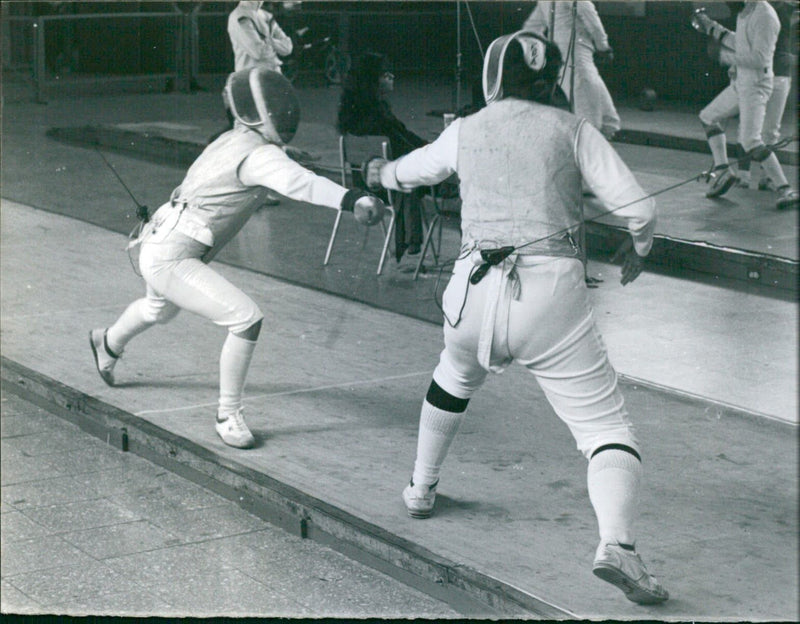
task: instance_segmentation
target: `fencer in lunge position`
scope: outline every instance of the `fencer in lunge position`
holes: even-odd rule
[[[720,197],[736,184],[738,178],[728,162],[726,135],[721,122],[739,113],[738,141],[745,153],[745,157],[759,164],[772,182],[777,192],[776,208],[783,209],[796,207],[800,198],[787,179],[775,153],[765,144],[762,132],[767,106],[774,88],[773,58],[781,26],[775,10],[765,1],[747,1],[737,15],[736,28],[734,33],[700,11],[694,15],[694,26],[717,42],[721,64],[731,66],[732,82],[700,112],[699,118],[704,128],[714,163],[706,196],[710,198]]]
[[[271,189],[293,199],[335,209],[353,211],[358,221],[370,226],[383,218],[385,208],[380,200],[361,190],[350,190],[309,171],[288,157],[282,147],[294,137],[299,121],[299,104],[291,84],[282,75],[259,66],[230,74],[223,96],[236,120],[234,128],[222,134],[199,155],[169,199],[144,226],[136,242],[140,245],[139,266],[146,285],[146,296],[133,302],[111,326],[90,331],[90,344],[99,374],[109,386],[115,384],[114,369],[130,340],[157,323],[167,323],[182,309],[198,314],[228,331],[219,360],[219,404],[216,416],[216,431],[227,445],[249,449],[256,442],[243,417],[242,398],[246,377],[264,316],[254,301],[207,264],[238,233]]]
[[[558,47],[532,33],[521,31],[495,39],[487,51],[482,75],[487,107],[470,116],[455,120],[435,141],[391,162],[371,160],[366,169],[369,184],[397,190],[435,184],[457,172],[462,202],[462,249],[443,297],[444,347],[421,409],[416,458],[411,480],[402,495],[409,514],[416,519],[432,515],[441,466],[471,398],[491,372],[500,372],[514,360],[529,369],[558,416],[567,424],[588,463],[588,492],[598,520],[600,539],[593,565],[594,574],[620,588],[631,601],[647,605],[666,601],[669,593],[650,575],[636,551],[633,526],[642,473],[641,450],[628,417],[616,377],[595,324],[585,281],[577,234],[582,223],[582,180],[609,210],[614,209],[631,234],[620,249],[623,285],[635,280],[652,245],[656,208],[602,134],[585,120],[551,105],[561,63]]]

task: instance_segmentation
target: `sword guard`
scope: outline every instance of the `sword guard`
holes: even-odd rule
[[[136,212],[137,218],[144,223],[148,223],[150,219],[149,218],[149,211],[148,207],[143,205],[139,205]]]

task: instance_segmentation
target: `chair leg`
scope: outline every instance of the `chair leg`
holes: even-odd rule
[[[387,207],[390,212],[391,216],[388,228],[387,229],[382,251],[377,271],[377,275],[381,275],[388,251],[390,240],[394,230],[396,214],[393,207]]]
[[[336,236],[338,232],[339,227],[342,215],[342,210],[338,210],[334,225],[332,231],[327,248],[325,257],[323,265],[327,265],[329,261],[331,255],[334,242]]]
[[[417,279],[427,253],[429,246],[433,247],[432,242],[433,232],[440,218],[438,214],[433,217],[426,232],[425,237],[419,259],[413,277],[414,281]],[[438,258],[434,249],[434,257],[436,262],[438,263]]]

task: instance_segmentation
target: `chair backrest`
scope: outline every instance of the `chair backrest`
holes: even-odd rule
[[[387,137],[379,135],[358,136],[349,134],[339,135],[339,151],[342,180],[342,186],[351,186],[353,182],[353,170],[359,170],[363,162],[373,157],[380,157],[391,159],[390,143]]]

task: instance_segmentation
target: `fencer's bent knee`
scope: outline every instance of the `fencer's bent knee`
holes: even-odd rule
[[[454,413],[464,413],[469,402],[469,398],[462,398],[456,397],[449,393],[438,385],[436,381],[432,379],[426,397],[427,402],[431,404],[432,406],[442,410]]]
[[[243,331],[234,334],[239,337],[248,340],[253,341],[257,340],[259,336],[262,323],[262,319],[260,319],[252,325]]]
[[[703,119],[703,114],[701,111],[700,118],[701,122],[707,138],[710,138],[724,133],[724,129],[720,124],[709,119]]]

